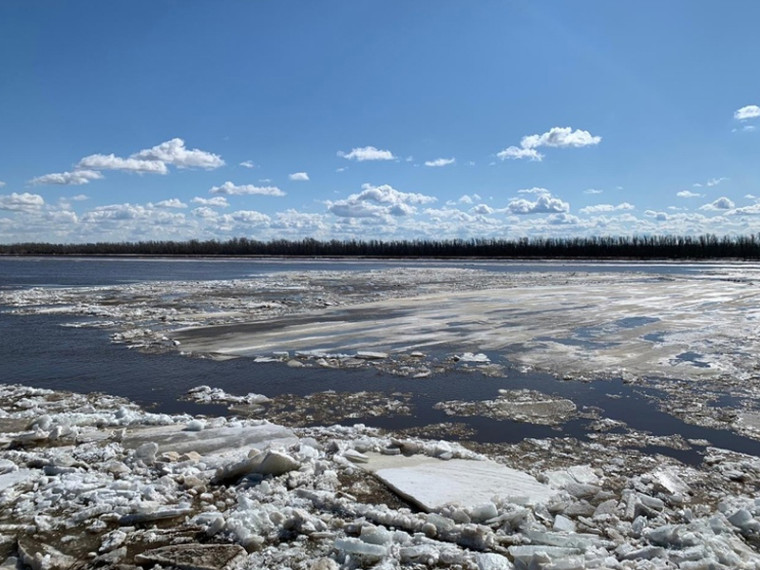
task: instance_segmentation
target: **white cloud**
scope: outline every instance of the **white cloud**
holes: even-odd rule
[[[76,169],[106,170],[115,170],[142,173],[166,174],[168,170],[164,162],[157,160],[145,160],[133,158],[126,158],[118,157],[113,154],[106,155],[102,154],[94,154],[85,157],[76,165]]]
[[[77,194],[79,195],[72,196],[69,200],[76,201],[85,201],[89,199],[88,195],[82,194]]]
[[[713,178],[707,181],[706,184],[708,187],[712,187],[716,186],[725,181],[729,180],[729,178],[725,177],[720,177],[718,178]]]
[[[495,211],[494,209],[485,204],[479,204],[470,209],[470,213],[474,214],[483,215],[492,215]]]
[[[518,192],[520,194],[546,195],[551,195],[551,193],[548,189],[541,187],[533,187],[526,189],[519,189]]]
[[[501,159],[521,159],[525,158],[535,161],[541,161],[543,157],[536,149],[542,147],[565,148],[577,148],[599,144],[601,137],[592,135],[589,131],[578,129],[574,130],[570,127],[554,127],[545,133],[525,136],[521,139],[520,147],[511,146],[496,154]]]
[[[603,190],[602,190],[590,188],[583,191],[584,194],[595,195],[603,193]]]
[[[542,161],[544,155],[541,154],[533,148],[523,148],[515,146],[511,146],[497,153],[497,157],[502,160],[509,159],[515,160],[527,158],[532,161]]]
[[[82,217],[82,221],[88,223],[108,221],[122,221],[139,219],[143,219],[150,216],[150,209],[136,204],[124,203],[97,207],[92,210],[85,213]]]
[[[438,159],[427,161],[424,164],[429,167],[441,167],[453,164],[456,162],[456,158],[438,158]]]
[[[734,112],[734,118],[737,120],[743,121],[760,117],[760,106],[756,105],[748,105],[741,108]]]
[[[560,213],[569,211],[569,204],[558,198],[554,197],[546,190],[544,194],[537,191],[546,189],[530,189],[538,194],[534,202],[524,198],[512,199],[507,206],[508,212],[518,215],[524,215],[542,213]]]
[[[531,135],[523,137],[521,141],[521,147],[530,149],[533,148],[546,147],[565,148],[572,147],[576,148],[599,144],[601,140],[601,136],[593,136],[590,132],[579,129],[573,131],[571,127],[555,127],[540,135]]]
[[[677,197],[685,198],[689,198],[698,197],[702,195],[688,190],[683,190],[676,193]]]
[[[34,178],[28,182],[34,185],[80,185],[87,184],[92,180],[104,179],[103,175],[99,172],[91,170],[77,170],[73,172],[52,173]]]
[[[585,207],[579,210],[580,212],[586,214],[591,213],[614,212],[614,211],[631,210],[635,209],[635,207],[629,203],[624,202],[617,205],[607,204],[601,204],[590,206]]]
[[[646,210],[644,213],[645,216],[653,218],[658,221],[668,221],[669,217],[668,213],[650,210]]]
[[[215,186],[211,188],[209,192],[212,194],[239,195],[258,195],[283,196],[286,194],[276,186],[269,186],[261,187],[253,185],[236,185],[229,181],[227,181],[220,186]]]
[[[224,217],[246,225],[257,225],[268,224],[270,220],[269,216],[260,212],[251,210],[240,210],[224,216]]]
[[[163,200],[156,203],[155,206],[161,208],[166,208],[183,209],[188,207],[187,205],[176,198],[171,199]]]
[[[559,226],[564,225],[577,225],[581,220],[577,217],[564,212],[561,213],[557,213],[551,214],[547,217],[547,222],[551,225]]]
[[[219,155],[197,149],[186,149],[184,140],[180,138],[175,138],[137,153],[131,156],[136,159],[160,161],[166,164],[170,164],[179,168],[190,168],[197,167],[209,170],[218,168],[226,164]]]
[[[247,161],[240,162],[239,165],[244,167],[247,168],[252,169],[256,167],[256,166],[254,162],[250,160],[245,160]]]
[[[466,194],[461,196],[458,200],[454,201],[448,201],[446,205],[454,205],[457,203],[462,204],[466,204],[470,205],[476,202],[480,202],[482,199],[480,195],[474,192],[471,196]]]
[[[373,146],[366,146],[368,147],[353,148],[350,152],[346,153],[342,151],[338,151],[337,156],[351,160],[361,161],[393,160],[396,158],[391,151],[378,149]]]
[[[754,205],[738,208],[737,208],[730,213],[733,215],[756,215],[760,214],[760,204],[752,204]]]
[[[199,204],[202,206],[217,207],[228,207],[229,205],[227,199],[223,196],[216,196],[212,198],[195,197],[191,201],[192,203]]]
[[[292,181],[309,181],[309,177],[307,173],[305,172],[297,172],[289,174],[289,179]]]
[[[44,204],[44,199],[39,195],[25,192],[20,194],[15,192],[8,195],[0,195],[0,210],[16,211],[27,212],[39,210]]]
[[[351,195],[346,199],[333,202],[326,202],[329,212],[341,217],[352,218],[379,218],[389,216],[399,217],[411,215],[416,212],[415,204],[425,204],[435,202],[437,198],[417,193],[407,193],[399,191],[388,185],[374,186],[370,184],[363,184],[361,193]]]
[[[701,206],[700,209],[703,210],[723,211],[732,209],[736,206],[733,201],[726,197],[721,197],[711,203]]]
[[[208,220],[217,219],[219,215],[219,213],[208,207],[202,206],[193,209],[191,213],[196,217]]]
[[[6,187],[6,183],[4,181],[0,181],[0,188],[4,187],[5,185]]]

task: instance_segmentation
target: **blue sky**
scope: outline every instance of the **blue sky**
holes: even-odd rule
[[[760,2],[559,0],[489,1],[258,1],[182,2],[157,0],[123,3],[75,0],[64,3],[11,0],[0,5],[0,242],[40,241],[69,242],[248,237],[257,239],[442,238],[660,234],[743,234],[760,232],[760,77],[758,73]]]

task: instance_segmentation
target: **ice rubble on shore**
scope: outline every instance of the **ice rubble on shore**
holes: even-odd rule
[[[18,386],[0,385],[0,561],[5,568],[20,563],[35,569],[104,567],[217,568],[300,568],[312,570],[368,568],[557,569],[608,568],[760,568],[760,501],[752,497],[760,476],[760,459],[711,449],[701,469],[655,462],[639,472],[621,472],[621,457],[596,465],[560,463],[542,468],[535,478],[521,470],[530,466],[509,466],[450,442],[392,438],[362,426],[337,426],[294,430],[261,421],[150,414],[121,399],[107,396],[66,394]],[[554,446],[549,440],[533,442],[537,449]],[[437,486],[424,484],[434,474]],[[563,455],[552,450],[546,457]]]

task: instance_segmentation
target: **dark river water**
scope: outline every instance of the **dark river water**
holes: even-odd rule
[[[197,404],[178,400],[189,389],[204,383],[240,395],[252,392],[273,396],[286,393],[304,395],[324,390],[349,391],[412,392],[415,407],[413,417],[357,419],[368,425],[387,428],[405,428],[447,421],[464,422],[477,431],[475,439],[482,442],[517,442],[528,436],[536,438],[570,436],[585,439],[588,420],[575,420],[557,428],[483,418],[449,417],[432,407],[437,402],[450,399],[473,400],[495,398],[499,389],[529,388],[573,399],[578,407],[593,406],[603,410],[602,416],[626,422],[630,427],[660,435],[679,434],[690,439],[706,439],[714,445],[760,456],[760,443],[730,432],[689,425],[660,411],[641,389],[610,380],[587,383],[561,381],[547,375],[534,373],[524,374],[510,367],[504,355],[492,355],[494,360],[508,366],[506,378],[494,378],[457,370],[422,380],[412,380],[381,373],[373,369],[333,370],[318,368],[291,368],[275,363],[257,363],[245,358],[223,361],[183,357],[178,354],[146,354],[110,343],[108,330],[60,326],[73,321],[72,317],[11,315],[0,312],[0,382],[83,392],[102,392],[125,397],[162,413],[225,414],[223,406]],[[431,262],[327,261],[188,260],[0,258],[0,288],[45,287],[103,285],[156,280],[208,280],[240,278],[274,271],[365,270]],[[446,262],[439,266],[475,267],[492,271],[642,271],[654,273],[686,273],[710,269],[707,265],[649,264],[562,264],[546,262],[537,264]],[[679,452],[664,448],[651,449],[690,463],[700,462],[702,448]]]

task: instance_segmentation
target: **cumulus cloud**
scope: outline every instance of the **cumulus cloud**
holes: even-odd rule
[[[453,164],[456,162],[456,159],[452,157],[453,158],[438,158],[434,160],[427,161],[423,164],[428,167],[441,167]]]
[[[737,208],[730,213],[733,215],[756,215],[760,214],[760,204],[752,204],[754,205],[738,208]]]
[[[88,170],[113,170],[144,173],[167,174],[169,164],[181,169],[190,168],[202,168],[208,170],[216,169],[225,164],[219,155],[198,149],[186,149],[184,140],[180,138],[175,138],[148,149],[141,150],[127,158],[117,156],[113,154],[93,154],[85,157],[79,161],[76,166],[77,171]]]
[[[554,127],[545,133],[525,136],[521,139],[520,146],[511,146],[496,154],[501,159],[527,159],[540,162],[544,157],[536,149],[543,147],[560,148],[577,148],[599,144],[601,137],[592,135],[589,131],[578,129],[574,130],[570,127]]]
[[[161,208],[166,208],[183,209],[188,207],[187,205],[176,198],[171,199],[163,200],[156,203],[155,206]]]
[[[468,194],[463,195],[455,201],[451,200],[445,203],[450,206],[457,204],[466,204],[470,205],[481,201],[482,199],[480,195],[476,193],[471,194],[473,195],[466,195]]]
[[[590,188],[583,191],[584,194],[595,195],[603,193],[603,190]]]
[[[495,211],[494,209],[485,204],[479,204],[470,209],[471,213],[479,215],[492,215]]]
[[[107,220],[116,221],[122,221],[140,219],[149,217],[150,213],[150,209],[138,204],[123,203],[125,204],[116,204],[96,207],[92,210],[85,213],[82,217],[82,221],[89,223],[107,221]]]
[[[645,216],[653,218],[658,221],[668,221],[669,217],[668,213],[649,210],[644,211]]]
[[[256,166],[254,162],[250,160],[245,160],[247,161],[240,162],[239,165],[244,167],[247,168],[252,169]]]
[[[0,188],[4,187],[5,185],[6,187],[6,183],[4,181],[0,181]]]
[[[721,197],[709,204],[706,204],[700,207],[701,210],[724,211],[733,209],[735,205],[733,201],[726,197]]]
[[[592,213],[613,212],[615,211],[630,210],[635,209],[635,207],[629,203],[624,202],[617,205],[607,204],[601,204],[590,206],[585,207],[580,210],[580,212],[585,214]]]
[[[529,148],[523,148],[515,146],[511,146],[497,153],[497,157],[503,160],[510,159],[515,160],[527,158],[532,161],[542,161],[544,155],[540,154],[537,150]]]
[[[305,172],[297,172],[289,174],[289,179],[292,181],[309,181],[309,177],[307,173]]]
[[[689,198],[698,197],[702,195],[688,190],[683,190],[676,193],[677,197],[685,198]]]
[[[367,147],[353,148],[350,152],[338,151],[337,156],[351,160],[355,160],[359,162],[368,161],[389,160],[393,160],[396,158],[390,150],[380,150],[373,146],[365,146]]]
[[[143,150],[131,156],[141,160],[158,161],[175,166],[179,168],[194,168],[196,167],[210,170],[218,168],[224,165],[225,163],[220,156],[209,152],[198,149],[186,149],[184,140],[180,138],[175,138],[148,149]]]
[[[240,210],[224,216],[227,218],[246,225],[258,225],[267,224],[270,220],[269,216],[260,212],[252,210]]]
[[[547,216],[547,222],[551,225],[575,225],[580,222],[580,218],[567,213],[563,212],[561,213],[557,213]]]
[[[388,185],[374,186],[370,184],[363,184],[361,193],[351,195],[346,199],[333,202],[327,201],[328,211],[340,217],[353,218],[377,218],[388,216],[400,217],[410,215],[416,212],[414,205],[428,204],[436,201],[435,197],[414,193],[407,193],[399,191]]]
[[[524,215],[544,213],[558,213],[569,212],[569,204],[556,197],[552,196],[548,190],[541,188],[533,188],[520,192],[527,193],[531,193],[536,195],[536,199],[533,201],[523,198],[512,199],[507,206],[507,211],[512,214],[519,215]]]
[[[104,178],[101,173],[93,170],[76,170],[72,172],[53,173],[33,178],[29,183],[35,185],[82,185],[87,184],[92,180],[98,180]]]
[[[192,203],[199,204],[202,206],[215,207],[228,207],[229,205],[227,199],[223,196],[216,196],[212,198],[195,197],[191,201]]]
[[[218,218],[219,213],[208,207],[202,206],[193,209],[191,213],[196,217],[203,219],[209,220]]]
[[[599,144],[601,140],[601,136],[594,136],[589,132],[585,130],[577,129],[573,131],[571,127],[555,127],[540,135],[531,135],[523,137],[520,144],[524,148],[531,148],[548,147],[563,148],[572,147],[576,148]]]
[[[212,194],[237,195],[259,195],[280,196],[284,196],[285,194],[282,190],[275,186],[265,186],[261,187],[253,185],[236,185],[229,181],[227,181],[220,186],[214,186],[208,191]]]
[[[743,121],[760,117],[760,106],[756,105],[748,105],[739,109],[734,112],[734,118],[737,120]]]
[[[106,155],[102,154],[95,154],[84,157],[76,166],[77,169],[106,170],[111,170],[126,171],[140,173],[145,173],[166,174],[169,170],[164,162],[156,160],[145,160],[133,158],[124,158],[111,154]]]
[[[16,211],[27,212],[39,210],[44,204],[44,200],[41,195],[24,192],[19,194],[14,192],[9,195],[0,195],[0,210]]]

